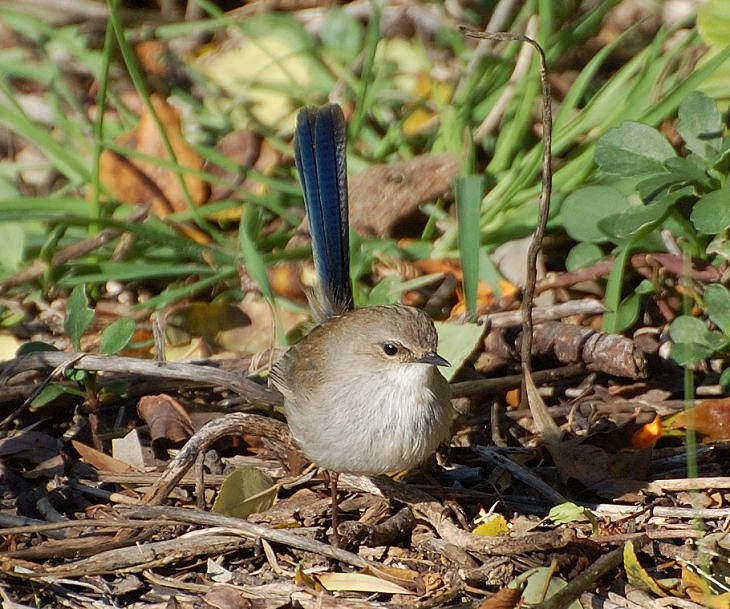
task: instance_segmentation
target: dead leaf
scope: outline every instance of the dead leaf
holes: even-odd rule
[[[193,302],[176,307],[167,314],[166,319],[168,333],[177,330],[182,330],[186,336],[183,342],[189,342],[191,336],[201,336],[210,347],[220,347],[218,340],[221,333],[231,329],[245,327],[251,324],[251,319],[237,305],[226,303]],[[179,335],[173,344],[183,344]]]
[[[173,446],[180,446],[191,437],[194,432],[193,424],[186,410],[177,400],[166,394],[143,396],[137,404],[137,411],[139,415],[149,426],[153,450],[156,455],[164,455],[166,450]]]
[[[513,609],[517,607],[522,595],[520,590],[509,588],[503,588],[496,593],[488,597],[479,605],[479,609]]]
[[[500,514],[492,514],[490,517],[479,524],[472,530],[472,533],[482,536],[491,537],[495,537],[501,533],[509,531],[509,526],[505,518]]]
[[[21,460],[26,460],[36,465],[55,457],[59,454],[59,441],[48,434],[30,430],[25,431],[13,432],[8,437],[0,438],[0,457],[11,457]]]
[[[415,594],[415,592],[397,584],[388,581],[374,576],[361,573],[322,573],[314,576],[324,588],[329,591],[348,591],[391,594]]]
[[[100,178],[104,186],[116,198],[122,201],[150,206],[153,213],[160,217],[165,217],[174,212],[187,209],[187,204],[176,172],[162,167],[156,163],[139,158],[126,158],[111,150],[104,150],[100,158]],[[149,98],[154,110],[162,125],[177,162],[181,167],[197,171],[202,169],[203,162],[199,155],[188,145],[183,136],[178,112],[156,93]],[[145,109],[136,128],[116,139],[116,143],[148,156],[169,160],[153,116]],[[208,200],[208,184],[199,177],[185,173],[183,179],[194,206],[200,206]]]
[[[71,440],[72,444],[83,459],[92,466],[99,470],[120,473],[134,471],[134,468],[125,463],[118,460],[76,440]]]
[[[421,72],[417,75],[412,94],[417,97],[419,106],[410,113],[404,122],[402,128],[405,135],[416,135],[435,128],[439,117],[435,109],[448,103],[453,93],[453,87],[450,83],[434,81],[429,74]]]
[[[641,589],[647,590],[661,597],[665,596],[665,591],[648,573],[639,562],[631,541],[627,541],[624,547],[623,557],[624,561],[624,566],[629,584]]]
[[[565,483],[570,477],[588,485],[607,479],[629,479],[636,480],[645,478],[648,471],[652,453],[651,449],[610,452],[592,444],[585,438],[567,440],[547,447],[560,472],[561,478]]]
[[[127,464],[133,468],[141,471],[144,470],[145,464],[142,446],[136,429],[132,429],[127,435],[122,438],[116,438],[112,439],[112,456],[116,459]]]
[[[245,519],[251,514],[264,512],[270,508],[276,500],[278,487],[270,476],[257,468],[249,467],[235,469],[223,483],[212,507],[213,512],[229,515]]]
[[[244,591],[233,586],[213,585],[202,598],[208,605],[216,609],[250,609],[251,603],[245,596]]]
[[[288,299],[295,300],[306,303],[306,296],[304,286],[298,274],[291,264],[283,262],[268,267],[267,273],[273,292],[277,295]]]
[[[223,183],[216,183],[211,186],[210,202],[220,201],[229,198],[233,193],[232,185],[242,184],[245,178],[245,169],[253,167],[259,156],[262,141],[260,135],[250,130],[236,130],[225,135],[218,143],[215,148],[216,152],[224,156],[236,166],[237,171],[233,172],[211,161],[206,161],[205,168],[206,172],[220,178]],[[240,206],[237,211],[240,218]]]
[[[411,217],[423,203],[434,201],[451,193],[453,180],[458,174],[458,158],[454,155],[445,153],[437,155],[421,155],[408,160],[382,165],[374,165],[363,172],[349,178],[350,204],[350,223],[359,231],[365,234],[374,234],[380,237],[388,237],[412,234],[417,231]],[[426,219],[423,215],[420,220],[425,223]]]
[[[714,594],[706,580],[696,573],[684,566],[682,568],[682,585],[688,597],[694,602],[708,609],[726,609],[730,604],[730,593]]]
[[[726,440],[730,439],[730,397],[703,401],[695,408],[680,413],[672,420],[671,429],[685,429],[691,424],[697,432],[705,442]]]
[[[10,333],[0,332],[0,361],[5,362],[13,359],[15,356],[18,349],[24,342],[19,339]]]

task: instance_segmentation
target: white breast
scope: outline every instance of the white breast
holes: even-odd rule
[[[325,388],[327,400],[315,395],[308,404],[302,407],[287,403],[287,416],[293,435],[307,456],[320,466],[339,472],[367,474],[373,475],[410,468],[419,464],[435,451],[439,444],[448,439],[453,413],[450,403],[448,384],[435,367],[421,364],[399,364],[380,371],[376,377],[352,374],[353,383],[346,387],[330,386]],[[324,401],[330,404],[329,408],[321,407]]]

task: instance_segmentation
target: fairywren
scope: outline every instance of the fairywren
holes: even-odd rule
[[[372,475],[403,470],[420,464],[449,436],[453,416],[448,383],[436,367],[450,365],[437,352],[437,334],[432,320],[420,310],[404,305],[370,306],[354,310],[349,268],[345,121],[341,108],[333,104],[318,108],[305,108],[299,113],[294,143],[295,158],[301,181],[312,240],[313,256],[319,282],[311,305],[319,324],[277,362],[270,375],[273,385],[283,393],[285,412],[293,437],[306,456],[316,464],[331,471],[334,539],[337,543],[336,485],[338,472]]]

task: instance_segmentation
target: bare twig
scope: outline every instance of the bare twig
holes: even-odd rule
[[[70,360],[78,358],[73,364],[75,369],[97,372],[120,373],[162,378],[195,381],[202,385],[221,386],[239,394],[248,401],[272,404],[280,404],[282,398],[276,390],[265,387],[246,377],[214,367],[213,362],[207,362],[203,365],[178,362],[161,362],[128,357],[46,351],[26,354],[0,367],[4,377],[9,376],[6,372],[9,366],[13,374],[29,370],[40,370],[59,366]]]
[[[471,37],[492,40],[514,40],[528,43],[536,49],[540,57],[540,76],[542,87],[542,115],[544,148],[542,162],[542,187],[540,199],[538,223],[528,249],[527,270],[521,308],[523,320],[523,338],[521,350],[521,358],[523,373],[521,396],[523,403],[527,403],[533,412],[533,419],[540,426],[539,430],[550,444],[559,441],[561,434],[559,429],[548,413],[543,402],[539,399],[528,400],[528,385],[533,384],[531,370],[532,333],[533,329],[532,307],[537,275],[537,260],[547,224],[552,186],[551,157],[552,123],[550,86],[547,77],[546,57],[542,48],[534,39],[527,36],[504,32],[477,32],[461,27],[461,31]],[[534,387],[530,387],[532,396],[536,394]]]
[[[296,450],[292,443],[291,436],[285,424],[269,417],[245,413],[232,413],[209,422],[191,437],[177,455],[168,465],[166,469],[152,488],[143,499],[143,503],[150,505],[156,505],[164,501],[171,491],[184,475],[194,464],[198,454],[203,452],[219,438],[229,435],[241,435],[245,433],[252,433],[277,440],[283,446],[287,447],[291,450]]]

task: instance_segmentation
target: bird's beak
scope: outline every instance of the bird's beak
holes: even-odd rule
[[[418,363],[422,363],[446,367],[450,367],[450,363],[445,359],[436,353],[434,352],[430,352],[415,360]]]

